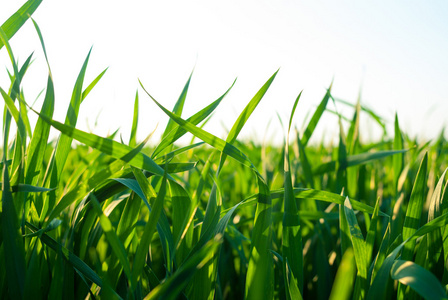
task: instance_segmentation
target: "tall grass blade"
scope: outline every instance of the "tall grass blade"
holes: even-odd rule
[[[331,83],[324,97],[317,108],[308,124],[302,137],[302,141],[301,141],[304,147],[306,147],[318,123],[322,115],[326,108],[329,98],[330,100],[331,93],[332,83]]]
[[[2,24],[1,28],[5,33],[7,40],[11,39],[15,34],[23,25],[34,12],[38,7],[41,4],[42,0],[29,0],[23,5],[6,21]],[[4,42],[0,40],[0,50],[4,46]]]
[[[343,255],[342,260],[339,266],[331,292],[329,300],[336,300],[351,299],[354,283],[356,272],[356,267],[354,253],[352,248],[348,248]]]
[[[285,143],[284,158],[284,210],[282,223],[283,227],[282,246],[284,280],[285,284],[287,299],[297,299],[298,296],[301,296],[300,292],[303,288],[303,269],[302,236],[297,205],[295,199],[290,167],[289,152],[289,137],[293,116],[301,95],[300,92],[294,103],[289,122],[288,132]],[[292,298],[291,291],[295,291],[298,290],[299,292]]]
[[[404,226],[402,231],[402,235],[404,240],[409,238],[417,231],[420,226],[420,222],[422,214],[423,206],[425,201],[426,195],[427,162],[428,158],[427,153],[426,153],[421,163],[414,183],[409,201],[407,208],[406,216],[404,222]],[[402,260],[412,260],[415,246],[415,242],[408,242],[404,247],[402,255]]]

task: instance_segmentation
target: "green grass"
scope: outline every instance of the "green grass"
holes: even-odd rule
[[[422,144],[403,133],[396,115],[392,133],[388,130],[384,120],[359,102],[354,105],[333,97],[330,86],[302,131],[292,127],[295,111],[301,109],[300,95],[291,100],[291,112],[283,146],[241,141],[238,136],[275,79],[278,71],[268,78],[242,111],[224,140],[202,129],[233,85],[219,98],[188,118],[181,116],[193,73],[188,79],[173,109],[169,109],[150,95],[143,81],[135,97],[132,128],[128,144],[115,138],[116,133],[103,137],[76,129],[78,113],[84,100],[107,71],[102,72],[91,82],[85,82],[89,61],[89,52],[76,80],[64,124],[53,119],[55,100],[52,72],[48,63],[48,77],[43,104],[40,108],[30,107],[22,92],[22,81],[32,60],[32,54],[21,66],[17,63],[8,41],[42,2],[30,0],[2,25],[0,32],[0,49],[7,51],[10,58],[10,86],[0,88],[4,104],[2,158],[2,190],[0,216],[0,299],[36,298],[67,299],[244,299],[447,299],[448,270],[445,266],[448,256],[448,197],[446,176],[448,144],[442,132],[437,140]],[[152,147],[145,146],[150,136],[142,142],[137,140],[140,101],[153,101],[169,120],[159,143]],[[330,101],[337,105],[352,106],[352,116],[339,115],[339,144],[335,146],[309,143],[320,121],[332,112],[326,107]],[[384,130],[381,140],[365,142],[359,118],[370,118]],[[189,133],[202,142],[181,146],[177,140]],[[33,21],[46,58],[44,40],[37,24]],[[50,139],[50,128],[56,129],[60,134],[56,142]],[[30,124],[30,115],[38,116],[36,124]]]

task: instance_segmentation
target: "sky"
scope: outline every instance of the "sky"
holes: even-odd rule
[[[81,106],[77,128],[104,136],[119,128],[124,141],[129,140],[135,95],[138,89],[140,102],[138,136],[140,140],[156,129],[152,143],[156,144],[166,125],[168,118],[139,87],[138,79],[152,95],[166,107],[172,109],[192,71],[193,74],[182,117],[187,118],[221,96],[237,78],[235,84],[204,129],[224,139],[241,111],[272,74],[279,69],[277,77],[239,136],[257,141],[282,142],[285,131],[278,118],[287,126],[292,106],[298,94],[303,91],[294,119],[294,125],[301,131],[333,80],[332,95],[355,104],[359,96],[361,103],[383,117],[388,127],[393,128],[394,115],[397,111],[401,127],[409,135],[426,141],[438,136],[447,123],[448,101],[446,91],[448,78],[448,1],[294,1],[290,0],[204,1],[144,1],[86,0],[72,1],[44,0],[33,16],[43,35],[55,85],[56,103],[54,118],[63,122],[77,75],[91,47],[92,51],[86,75],[86,84],[108,67],[105,75]],[[48,72],[39,40],[33,25],[29,20],[10,41],[16,59],[22,62],[34,51],[34,61],[22,84],[27,101],[39,110],[44,96],[35,99],[45,87]],[[330,141],[339,136],[336,114],[326,111],[311,142]],[[361,137],[365,140],[379,138],[380,128],[364,113],[361,117]],[[12,70],[6,49],[0,49],[0,87],[10,88],[6,68]],[[1,3],[0,18],[1,24],[25,2],[12,0]],[[351,119],[353,112],[351,107],[330,103],[327,107]],[[34,115],[31,119],[32,127],[36,119]]]

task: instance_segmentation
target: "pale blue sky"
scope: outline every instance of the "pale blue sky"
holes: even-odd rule
[[[220,96],[238,76],[237,82],[206,128],[218,136],[225,137],[223,123],[229,128],[247,103],[268,78],[280,67],[279,75],[241,134],[259,141],[263,139],[268,121],[272,119],[267,135],[281,142],[282,134],[276,112],[287,122],[292,105],[299,92],[304,90],[294,121],[300,129],[308,112],[314,110],[334,77],[333,95],[354,103],[362,86],[362,103],[376,111],[391,123],[396,110],[403,128],[410,134],[428,138],[436,137],[443,126],[447,125],[448,100],[445,92],[448,80],[448,1],[221,1],[80,1],[72,2],[45,0],[33,16],[43,33],[55,82],[56,94],[55,119],[63,121],[77,74],[91,45],[93,49],[86,79],[91,80],[106,67],[110,67],[106,75],[81,107],[78,128],[104,135],[120,126],[123,137],[127,140],[132,120],[133,101],[139,78],[150,92],[166,107],[171,109],[191,71],[195,69],[183,116],[187,117]],[[37,36],[31,23],[27,23],[11,41],[16,58],[23,62],[31,52],[35,50],[35,60],[24,83],[25,95],[30,103],[45,86],[47,70]],[[140,118],[139,135],[142,139],[158,125],[157,135],[163,131],[167,118],[140,89]],[[337,118],[327,112],[318,132],[330,138],[337,135]],[[0,23],[4,21],[26,1],[9,1],[1,4]],[[373,123],[362,123],[364,138],[375,135],[378,131]],[[0,51],[0,59],[3,70],[10,65],[5,48]],[[0,84],[4,89],[9,87],[7,75],[4,70],[0,75]],[[351,117],[351,112],[341,105],[337,109]],[[97,128],[94,122],[99,114]],[[36,103],[39,108],[43,97]]]

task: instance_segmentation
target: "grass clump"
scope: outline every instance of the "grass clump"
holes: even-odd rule
[[[386,129],[381,118],[358,102],[350,119],[339,114],[339,145],[313,145],[309,142],[330,101],[343,105],[348,104],[333,97],[329,88],[302,133],[292,127],[294,112],[300,108],[300,93],[293,103],[283,147],[239,141],[237,137],[276,77],[276,71],[246,105],[224,141],[201,128],[228,92],[186,120],[182,114],[190,82],[189,78],[173,110],[169,110],[151,96],[140,81],[144,97],[153,102],[170,118],[161,140],[153,149],[144,148],[149,137],[138,144],[136,136],[140,96],[136,94],[131,138],[128,143],[115,141],[115,134],[105,138],[76,128],[79,109],[83,101],[105,73],[101,72],[91,84],[84,81],[90,54],[86,59],[77,78],[64,124],[53,119],[55,98],[52,74],[49,67],[44,102],[40,109],[30,107],[22,92],[21,82],[30,64],[32,55],[19,67],[8,41],[34,11],[41,2],[30,0],[2,26],[0,31],[1,45],[8,51],[12,66],[9,89],[0,88],[5,107],[3,122],[2,187],[0,218],[0,298],[129,299],[328,299],[399,299],[408,298],[445,299],[448,273],[444,263],[448,256],[446,156],[448,145],[442,133],[436,142],[422,145],[402,133],[396,116],[393,134],[386,131],[379,142],[362,143],[359,122],[362,112]],[[176,141],[188,132],[202,142],[178,146]],[[49,139],[50,127],[61,133],[55,142]],[[45,54],[44,41],[38,25],[34,24]],[[30,126],[29,114],[38,114],[37,123]],[[349,130],[345,131],[341,122],[347,122]],[[80,142],[75,148],[71,141]]]

